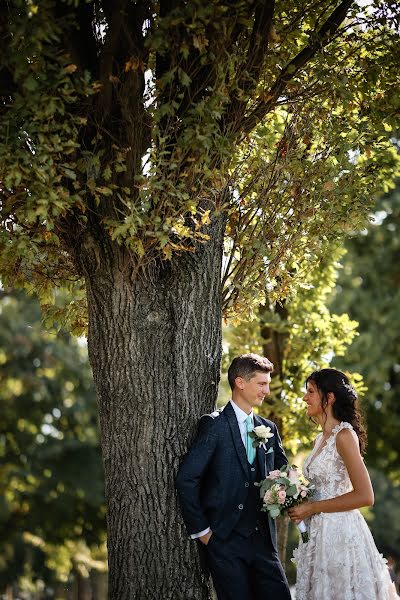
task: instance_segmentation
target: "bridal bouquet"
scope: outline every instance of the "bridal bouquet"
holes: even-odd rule
[[[263,506],[261,510],[268,513],[274,519],[284,513],[284,511],[301,503],[311,496],[314,486],[306,483],[304,479],[299,473],[295,465],[286,465],[280,470],[274,470],[270,472],[266,478],[257,484],[260,488],[260,495],[263,501]],[[298,524],[298,528],[304,542],[309,541],[306,524],[302,521]]]

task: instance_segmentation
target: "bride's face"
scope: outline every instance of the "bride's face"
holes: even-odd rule
[[[315,384],[310,380],[307,385],[307,389],[305,394],[303,398],[307,405],[307,416],[312,417],[317,417],[323,413],[321,397],[320,393],[317,388]]]

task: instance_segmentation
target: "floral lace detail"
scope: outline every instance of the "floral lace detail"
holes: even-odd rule
[[[315,487],[314,499],[319,500],[332,498],[346,493],[352,490],[351,482],[346,468],[342,459],[338,453],[336,447],[336,435],[343,429],[350,429],[358,440],[357,436],[350,423],[342,422],[333,428],[331,435],[321,449],[321,443],[323,443],[322,433],[318,435],[313,451],[306,459],[303,466],[303,472],[305,476]]]
[[[385,560],[378,551],[366,522],[358,509],[344,512],[316,514],[307,521],[310,537],[309,542],[305,544],[300,540],[300,545],[294,552],[292,561],[297,563],[296,600],[393,600],[398,598],[391,581]],[[317,437],[314,449],[304,462],[303,471],[308,480],[315,485],[314,499],[319,500],[333,498],[352,491],[352,484],[345,465],[336,448],[336,435],[343,429],[349,429],[359,440],[350,423],[342,422],[333,429],[330,437],[324,442],[321,434]]]

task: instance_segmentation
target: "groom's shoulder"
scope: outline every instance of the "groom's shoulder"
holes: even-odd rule
[[[216,419],[222,414],[223,410],[224,407],[217,409],[211,413],[206,414],[202,415],[201,419],[206,418],[210,418],[214,420]]]
[[[208,427],[215,431],[223,429],[227,420],[223,416],[225,407],[217,409],[210,413],[203,415],[200,420],[200,424],[204,424],[205,427],[208,422]]]

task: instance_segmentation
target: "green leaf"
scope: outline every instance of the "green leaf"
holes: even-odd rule
[[[112,172],[111,167],[112,166],[108,165],[107,166],[103,171],[103,177],[105,181],[109,182],[112,176]]]
[[[29,91],[35,91],[38,87],[38,82],[36,78],[32,75],[29,75],[25,80],[23,84],[25,88]]]
[[[181,83],[186,87],[187,87],[190,85],[191,81],[191,79],[185,71],[181,68],[179,68],[178,71],[179,78]]]
[[[286,494],[289,496],[294,496],[298,493],[296,485],[292,485],[286,489]]]
[[[271,517],[275,519],[276,518],[280,516],[281,511],[279,507],[279,505],[271,505],[268,509],[268,511]]]

